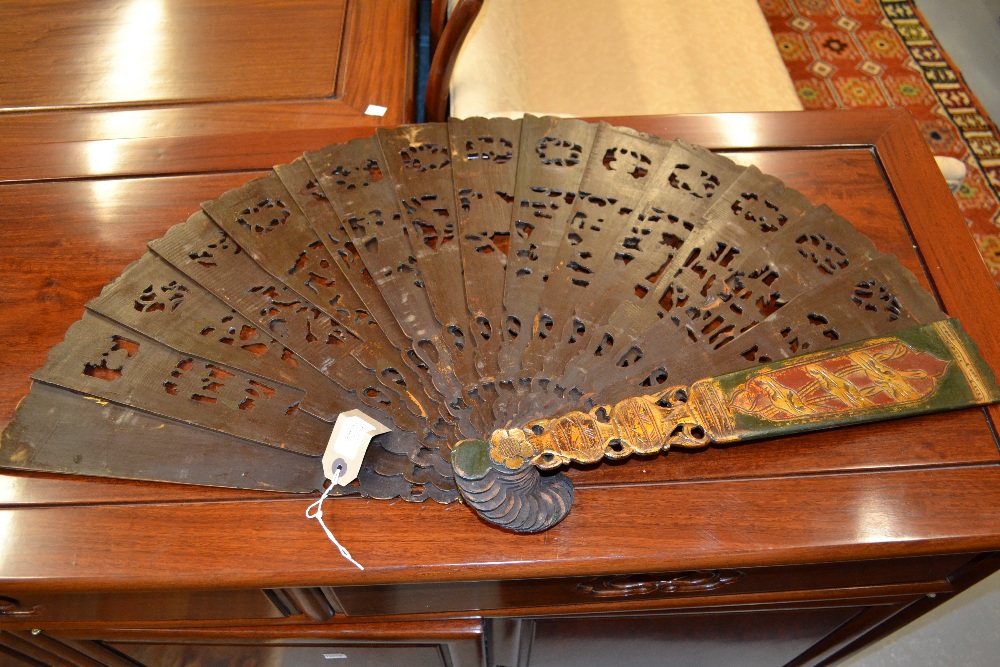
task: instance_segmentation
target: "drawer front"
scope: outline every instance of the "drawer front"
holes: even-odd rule
[[[736,568],[701,571],[688,571],[510,581],[489,581],[378,586],[353,586],[330,589],[331,595],[347,615],[368,615],[505,610],[530,610],[539,607],[601,605],[647,601],[691,600],[723,596],[764,601],[775,594],[817,590],[819,598],[826,594],[844,597],[856,592],[857,596],[914,593],[921,587],[936,587],[933,592],[948,590],[947,578],[970,560],[969,554],[778,567]]]
[[[43,626],[49,623],[88,621],[116,622],[121,621],[205,621],[235,619],[272,619],[286,617],[286,609],[279,608],[267,592],[257,589],[230,591],[160,592],[73,594],[33,594],[0,596],[0,624],[22,623]]]

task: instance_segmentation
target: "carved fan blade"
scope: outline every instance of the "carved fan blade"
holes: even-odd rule
[[[0,442],[0,465],[14,469],[310,493],[324,484],[319,460],[339,414],[359,409],[392,429],[373,439],[356,482],[333,493],[448,503],[461,497],[489,523],[517,532],[543,531],[564,519],[573,501],[573,486],[553,468],[680,446],[702,446],[716,426],[688,419],[705,401],[677,386],[796,360],[798,356],[923,329],[939,332],[955,328],[907,270],[832,211],[768,175],[684,142],[578,120],[528,117],[518,120],[480,118],[379,130],[375,136],[314,150],[208,202],[158,240],[86,305],[86,312],[51,353]],[[808,392],[822,386],[862,406],[878,392],[867,385],[853,393],[836,369],[813,367]],[[913,386],[892,383],[895,347],[850,361],[848,376],[865,368],[906,396]],[[779,391],[767,399],[770,411],[815,408]],[[652,439],[652,425],[664,409],[680,420]],[[981,390],[955,400],[981,403],[995,394],[986,379]],[[751,388],[760,405],[772,386],[762,379]]]

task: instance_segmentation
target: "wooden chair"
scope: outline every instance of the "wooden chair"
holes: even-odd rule
[[[426,97],[426,120],[444,120],[451,92],[451,115],[518,115],[525,113],[583,116],[741,111],[802,110],[800,103],[765,20],[755,0],[721,0],[707,4],[700,0],[529,0],[434,0],[432,7],[432,61]]]
[[[430,121],[444,121],[447,117],[450,80],[462,45],[483,5],[484,0],[459,0],[448,17],[449,0],[433,0],[430,21],[430,49],[433,54],[429,72],[425,100],[425,120]]]

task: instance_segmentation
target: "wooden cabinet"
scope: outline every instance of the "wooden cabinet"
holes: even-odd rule
[[[278,625],[267,627],[228,626],[224,628],[195,630],[115,629],[107,628],[103,630],[65,629],[47,632],[12,630],[0,631],[0,664],[85,665],[106,665],[110,667],[145,665],[181,665],[197,667],[247,665],[300,667],[328,665],[351,667],[472,667],[483,664],[484,649],[483,624],[477,620],[456,620],[431,623],[342,623],[323,626],[309,626],[291,630]]]
[[[230,0],[137,0],[81,6],[72,0],[16,0],[5,3],[0,31],[0,59],[5,73],[0,85],[0,180],[17,180],[201,173],[264,167],[289,161],[305,150],[346,139],[382,125],[396,125],[414,119],[416,0],[258,0],[238,4]]]
[[[488,527],[463,507],[349,499],[327,501],[327,521],[366,570],[343,561],[316,525],[302,516],[312,497],[17,473],[0,473],[0,664],[90,665],[197,664],[489,665],[493,667],[626,664],[824,665],[908,621],[997,569],[1000,546],[1000,460],[994,426],[1000,410],[991,407],[658,458],[571,472],[578,492],[570,518],[543,535],[513,535]],[[30,114],[10,125],[21,135],[0,134],[17,153],[0,168],[0,262],[4,268],[0,421],[8,421],[34,370],[91,298],[157,237],[206,200],[313,145],[370,134],[374,126],[338,126],[316,116],[293,131],[266,124],[250,135],[207,129],[201,136],[125,140],[118,174],[94,169],[79,157],[69,134],[42,141],[52,126]],[[854,222],[885,252],[894,253],[965,327],[995,370],[1000,367],[1000,298],[914,124],[900,111],[609,119],[615,123],[699,143],[770,172]],[[166,161],[148,160],[161,148]],[[65,163],[50,162],[62,149]]]
[[[343,586],[327,589],[344,612],[353,616],[393,614],[450,613],[469,612],[487,616],[516,609],[530,615],[535,607],[566,613],[598,613],[617,607],[623,609],[648,608],[702,608],[729,604],[772,603],[778,604],[805,599],[822,600],[945,592],[951,588],[947,578],[969,561],[969,555],[891,559],[879,562],[875,569],[870,562],[856,562],[775,567],[733,568],[583,577],[547,578],[526,580],[423,583],[365,586]],[[812,598],[802,598],[809,591],[814,591]]]

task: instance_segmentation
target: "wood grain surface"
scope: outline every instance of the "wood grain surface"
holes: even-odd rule
[[[172,2],[168,5],[160,0],[137,0],[121,3],[99,3],[84,9],[70,0],[49,0],[44,2],[9,3],[5,10],[5,39],[0,40],[0,59],[5,65],[5,76],[0,86],[0,98],[5,108],[63,107],[79,106],[329,97],[334,95],[347,1],[249,2],[237,13],[224,0]],[[46,71],[49,76],[37,77],[38,70]]]
[[[400,124],[414,118],[415,4],[412,0],[338,0],[334,2],[257,0],[237,6],[224,0],[207,2],[144,0],[86,6],[64,0],[20,1],[5,3],[0,28],[0,58],[5,74],[0,83],[0,181],[181,173],[263,168],[289,161],[305,150],[356,136],[358,129]],[[387,108],[382,116],[365,114],[371,104]]]

